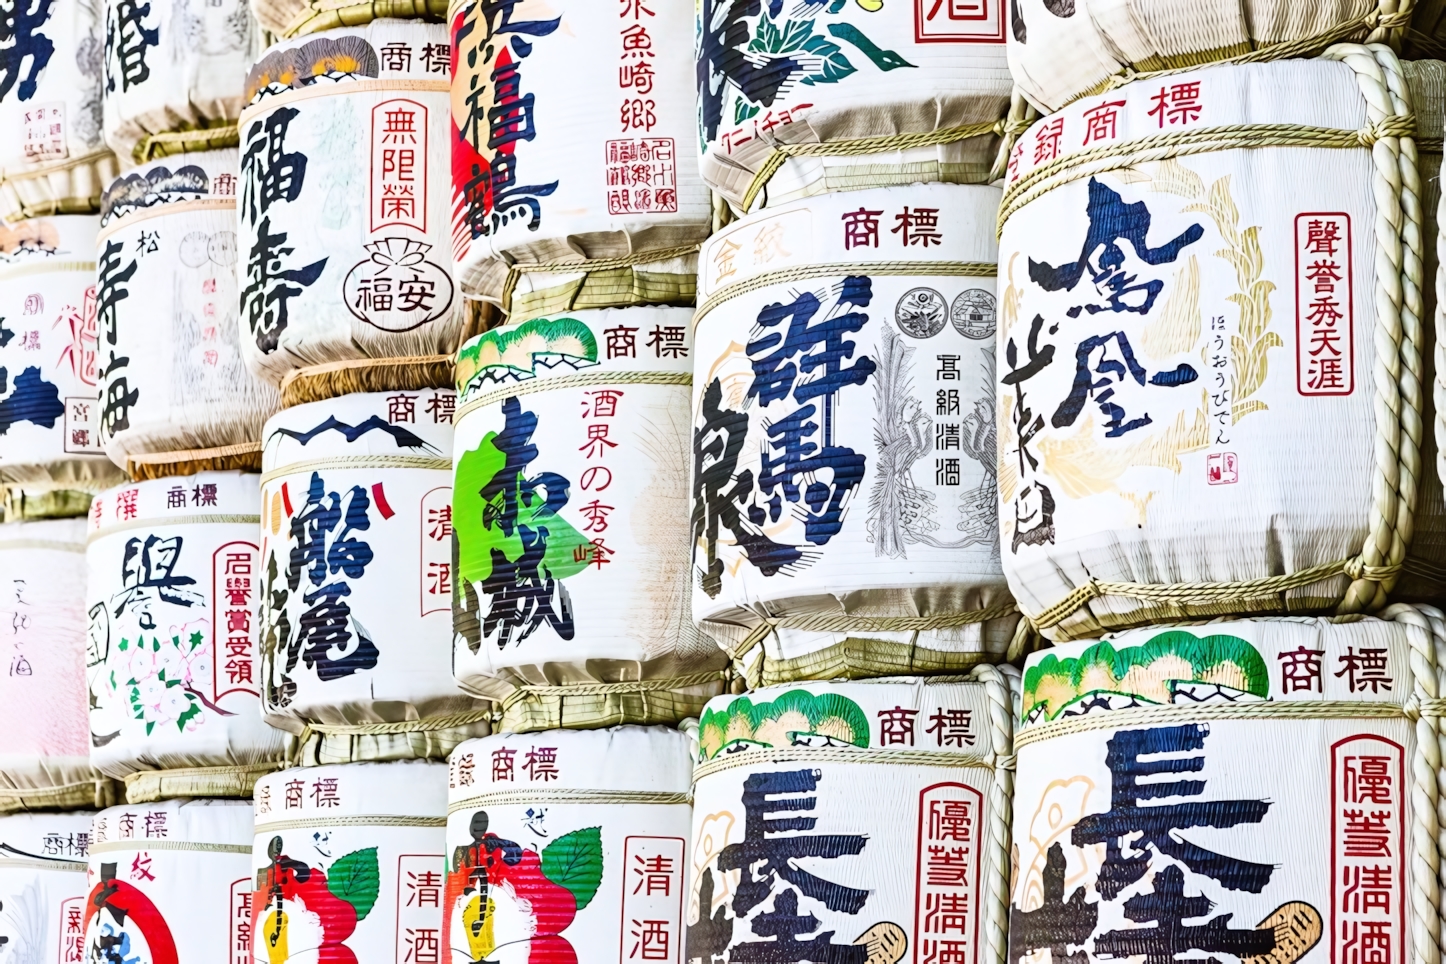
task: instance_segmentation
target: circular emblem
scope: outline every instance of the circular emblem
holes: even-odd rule
[[[955,329],[961,334],[972,339],[982,339],[994,336],[996,328],[996,300],[994,295],[982,289],[975,288],[966,290],[956,297],[951,307],[951,321]]]
[[[908,290],[900,299],[896,307],[896,323],[902,332],[912,337],[921,339],[933,337],[943,329],[948,317],[947,306],[944,297],[932,288],[920,287]]]

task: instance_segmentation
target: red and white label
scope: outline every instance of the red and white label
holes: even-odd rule
[[[674,837],[630,836],[624,839],[624,878],[622,898],[620,962],[664,962],[675,964],[681,960],[682,950],[683,876],[685,840]]]
[[[1207,478],[1208,485],[1235,484],[1239,478],[1237,454],[1232,452],[1209,453],[1206,460]]]
[[[223,544],[213,555],[213,681],[214,699],[218,700],[234,691],[259,696],[254,671],[254,652],[251,639],[251,624],[258,600],[258,546],[245,540]]]
[[[915,41],[919,43],[1001,43],[1005,42],[1003,10],[1003,0],[915,0]]]
[[[426,233],[428,157],[428,107],[405,97],[382,101],[373,108],[371,122],[371,157],[369,187],[370,232],[376,232],[386,227],[400,226]]]
[[[58,961],[62,964],[83,964],[85,956],[85,925],[84,914],[86,901],[84,897],[65,898],[61,903],[60,916],[60,936]]]
[[[916,905],[912,946],[913,964],[942,960],[974,960],[978,954],[980,849],[982,838],[982,793],[962,783],[939,783],[923,789],[920,795],[918,834]]]
[[[252,900],[253,882],[251,878],[243,878],[232,882],[230,889],[230,918],[228,958],[230,964],[251,964],[252,960],[251,948],[252,940]]]
[[[65,107],[63,102],[51,102],[28,107],[23,113],[23,142],[26,161],[32,163],[65,159],[68,155],[65,132]]]
[[[1402,964],[1405,959],[1406,842],[1404,749],[1394,742],[1375,735],[1361,735],[1341,740],[1332,746],[1331,855],[1331,914],[1329,931],[1332,964]]]
[[[398,856],[398,874],[395,955],[395,964],[449,964],[450,958],[443,954],[441,943],[442,915],[442,896],[444,884],[444,859],[442,855],[417,855],[406,854]]]
[[[609,214],[626,214],[676,213],[678,209],[676,182],[676,155],[674,138],[668,137],[610,140],[605,143],[605,165]]]
[[[1344,213],[1303,213],[1296,216],[1295,228],[1297,368],[1298,390],[1303,396],[1350,395],[1354,390],[1352,242],[1350,216]]]
[[[421,521],[420,548],[420,615],[425,616],[436,611],[450,611],[452,602],[452,487],[439,487],[430,490],[423,495],[420,506]]]

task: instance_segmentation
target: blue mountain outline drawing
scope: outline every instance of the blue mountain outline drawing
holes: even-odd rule
[[[13,391],[0,402],[0,435],[4,435],[14,423],[28,421],[48,430],[54,428],[56,420],[63,417],[65,409],[59,397],[58,388],[41,377],[39,366],[26,367],[14,380]],[[7,373],[6,368],[0,367],[0,392],[5,392]]]
[[[272,438],[281,435],[296,439],[303,447],[315,438],[329,431],[336,431],[350,443],[373,431],[379,430],[391,435],[400,448],[419,448],[440,456],[441,451],[407,429],[387,422],[376,414],[354,426],[339,420],[333,415],[309,430],[303,431],[279,427],[272,432]]]

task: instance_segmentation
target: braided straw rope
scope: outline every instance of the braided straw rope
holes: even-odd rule
[[[736,676],[746,681],[750,689],[762,686],[768,660],[765,652],[750,664],[747,658],[770,634],[776,637],[780,628],[809,632],[830,633],[879,632],[913,632],[913,637],[908,645],[914,647],[920,632],[961,627],[1011,615],[1018,611],[1014,603],[1010,602],[974,611],[941,613],[928,616],[862,616],[843,613],[823,613],[758,617],[760,621],[736,647],[725,650]]]
[[[132,157],[137,165],[161,158],[180,154],[239,147],[239,130],[235,123],[223,126],[179,131],[146,134],[133,148]]]
[[[664,262],[695,254],[700,250],[701,242],[695,242],[690,244],[641,252],[621,257],[532,263],[515,262],[509,265],[507,276],[501,291],[499,300],[502,311],[510,316],[512,312],[512,302],[516,287],[524,274],[583,274]]]
[[[987,893],[980,895],[985,919],[985,954],[981,955],[981,964],[1005,964],[1007,954],[1011,864],[1015,753],[1014,748],[1014,723],[1021,692],[1021,675],[1016,667],[981,665],[974,668],[969,677],[982,683],[988,704],[991,745],[994,749],[993,779],[990,783],[986,847],[992,871],[984,882]]]
[[[396,815],[352,815],[348,816],[319,816],[308,819],[292,819],[269,822],[259,818],[255,821],[255,829],[257,834],[318,827],[419,827],[426,828],[446,826],[446,817]]]
[[[673,793],[658,791],[624,790],[606,790],[583,788],[526,789],[486,792],[448,804],[448,814],[467,810],[497,806],[549,804],[640,805],[692,805],[692,796],[690,792]]]
[[[1282,146],[1345,149],[1369,147],[1373,161],[1375,288],[1374,364],[1375,470],[1367,537],[1359,555],[1292,573],[1237,582],[1158,585],[1090,580],[1030,620],[1040,630],[1056,627],[1092,600],[1109,594],[1176,604],[1190,602],[1263,600],[1343,574],[1351,580],[1336,607],[1342,614],[1380,609],[1399,575],[1412,532],[1420,469],[1422,360],[1420,356],[1422,303],[1421,186],[1418,175],[1412,106],[1399,59],[1384,45],[1340,44],[1327,50],[1323,58],[1343,62],[1354,72],[1367,109],[1368,126],[1356,132],[1291,125],[1245,125],[1147,137],[1124,147],[1077,152],[1036,168],[1007,188],[1001,205],[1000,228],[1012,213],[1058,186],[1098,173],[1172,157],[1225,150]],[[1074,635],[1135,624],[1092,614]],[[1137,612],[1136,622],[1151,615]]]
[[[276,479],[326,468],[338,470],[399,468],[444,471],[450,472],[453,466],[451,459],[420,456],[386,455],[366,455],[362,456],[342,456],[309,460],[281,465],[261,475],[259,482],[263,485]]]
[[[453,356],[448,354],[423,356],[350,359],[308,366],[292,370],[283,377],[279,387],[282,409],[353,393],[388,391],[419,391],[424,389],[452,387],[455,377]]]

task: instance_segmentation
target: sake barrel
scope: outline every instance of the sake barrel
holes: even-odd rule
[[[693,616],[738,659],[762,641],[764,658],[750,657],[753,685],[796,679],[957,672],[1003,651],[1015,624],[1013,605],[999,569],[994,434],[995,245],[991,234],[999,193],[990,187],[933,184],[802,199],[743,219],[710,238],[702,253],[693,386],[692,492]]]
[[[50,813],[6,816],[0,819],[0,946],[13,961],[60,962],[84,960],[84,920],[87,891],[86,864],[93,813]]]
[[[218,964],[252,964],[251,896],[253,887],[250,863],[253,824],[250,801],[205,799],[201,800],[163,800],[142,806],[111,807],[95,815],[88,870],[89,892],[84,905],[84,961],[115,959],[149,962],[209,961]]]
[[[460,692],[451,674],[452,487],[451,454],[456,392],[440,389],[417,392],[361,393],[284,409],[267,422],[264,433],[261,542],[258,573],[260,620],[257,632],[265,715],[270,724],[303,735],[306,762],[328,763],[415,757],[444,757],[461,740],[489,732],[490,704]]]
[[[113,182],[103,200],[103,226],[96,239],[97,299],[108,352],[101,393],[100,433],[109,457],[137,477],[185,473],[186,466],[259,468],[260,431],[266,419],[280,404],[276,390],[252,377],[242,358],[237,311],[237,251],[235,225],[237,154],[233,149],[172,156],[145,165]]]
[[[501,728],[510,731],[631,723],[670,723],[698,714],[708,699],[722,691],[723,654],[690,622],[688,567],[689,384],[693,365],[690,310],[651,307],[582,311],[506,325],[470,340],[459,353],[457,370],[460,392],[452,521],[457,545],[454,671],[463,688],[503,703]]]
[[[104,138],[125,167],[187,150],[198,151],[235,144],[234,125],[244,103],[242,79],[261,48],[261,35],[250,15],[247,0],[182,0],[168,9],[157,3],[137,3],[132,0],[106,0]]]
[[[1413,149],[1388,135],[1371,151],[1358,145],[1401,125],[1404,100],[1387,98],[1382,79],[1400,88],[1400,65],[1386,48],[1341,45],[1326,59],[1212,67],[1130,85],[1100,101],[1084,100],[1030,129],[1002,204],[999,397],[1000,511],[1004,569],[1022,612],[1051,639],[1081,638],[1108,629],[1200,614],[1377,609],[1396,579],[1412,532],[1419,454],[1421,325],[1418,178]],[[1165,83],[1197,83],[1209,109],[1161,134],[1151,101]],[[1106,150],[1097,146],[1084,113],[1118,101]],[[1305,113],[1283,103],[1305,89],[1315,92]],[[1057,130],[1059,157],[1035,161]]]
[[[264,777],[257,785],[252,863],[256,888],[251,897],[250,919],[254,927],[255,962],[356,961],[362,964],[452,960],[441,952],[447,767],[443,763],[396,762],[289,769]]]
[[[1007,64],[1021,92],[1044,111],[1055,111],[1079,97],[1096,95],[1139,73],[1159,72],[1151,82],[1169,81],[1172,71],[1249,54],[1253,60],[1310,56],[1338,41],[1388,42],[1398,47],[1411,20],[1411,4],[1388,0],[1323,0],[1302,5],[1285,0],[1213,0],[1191,5],[1173,5],[1150,0],[1069,0],[1011,0]],[[1161,115],[1198,112],[1199,102],[1169,94],[1158,103]],[[1165,83],[1166,92],[1173,91],[1178,80]]]
[[[292,369],[376,360],[436,360],[459,347],[463,325],[448,252],[448,44],[445,26],[380,19],[359,28],[339,29],[276,44],[255,64],[247,79],[248,106],[241,119],[240,282],[245,357],[256,376],[278,384]]]
[[[0,405],[0,483],[39,494],[54,490],[98,491],[125,478],[106,457],[100,443],[97,389],[106,358],[99,355],[94,253],[98,219],[90,215],[31,219],[0,227],[0,350],[0,365],[7,373]]]
[[[107,775],[127,780],[127,799],[136,804],[169,796],[250,796],[257,777],[276,768],[284,753],[283,735],[262,721],[250,624],[264,593],[257,540],[257,476],[232,472],[205,472],[119,486],[100,494],[93,503],[87,529],[91,761]]]
[[[448,11],[456,66],[451,100],[453,252],[464,293],[499,303],[515,322],[561,310],[649,303],[692,304],[694,252],[710,228],[710,198],[699,176],[694,146],[694,106],[688,50],[694,33],[688,6],[628,0],[621,5],[572,0],[550,5],[532,0],[508,7],[505,15],[477,0],[453,0]]]
[[[1446,634],[1439,610],[1390,607],[1379,620],[1250,619],[1131,630],[1100,641],[1077,641],[1031,655],[1025,668],[1014,802],[1014,878],[1010,910],[1009,957],[1025,960],[1044,947],[1070,945],[1081,962],[1157,954],[1167,941],[1177,956],[1202,948],[1254,960],[1350,959],[1366,940],[1402,961],[1432,953],[1438,906],[1436,823],[1439,720],[1420,717],[1405,707],[1438,691]]]
[[[444,961],[679,961],[683,942],[683,889],[689,860],[690,784],[688,737],[664,727],[623,726],[591,732],[567,731],[499,735],[459,745],[450,760],[446,875],[443,905]]]
[[[723,0],[704,0],[697,7],[696,75],[702,179],[740,210],[750,210],[758,199],[769,205],[827,192],[925,181],[990,182],[1012,88],[1005,52],[1004,4],[976,0],[900,3],[737,4]]]
[[[686,962],[784,960],[877,962],[1002,960],[1004,956],[1009,860],[1009,803],[1012,778],[1012,695],[1018,684],[1017,670],[979,665],[968,682],[933,683],[917,678],[768,687],[746,696],[719,697],[702,714],[694,780],[693,849],[686,904]]]
[[[0,619],[8,630],[0,633],[0,730],[7,734],[0,748],[0,811],[102,807],[116,802],[115,786],[92,766],[90,733],[87,727],[85,580],[85,522],[82,518],[11,523],[0,526]]]
[[[102,130],[103,58],[106,10],[104,0],[67,0],[61,3],[36,3],[16,6],[7,18],[5,47],[0,50],[0,217],[11,220],[52,214],[95,211],[102,191],[116,173],[116,160],[104,143]]]

